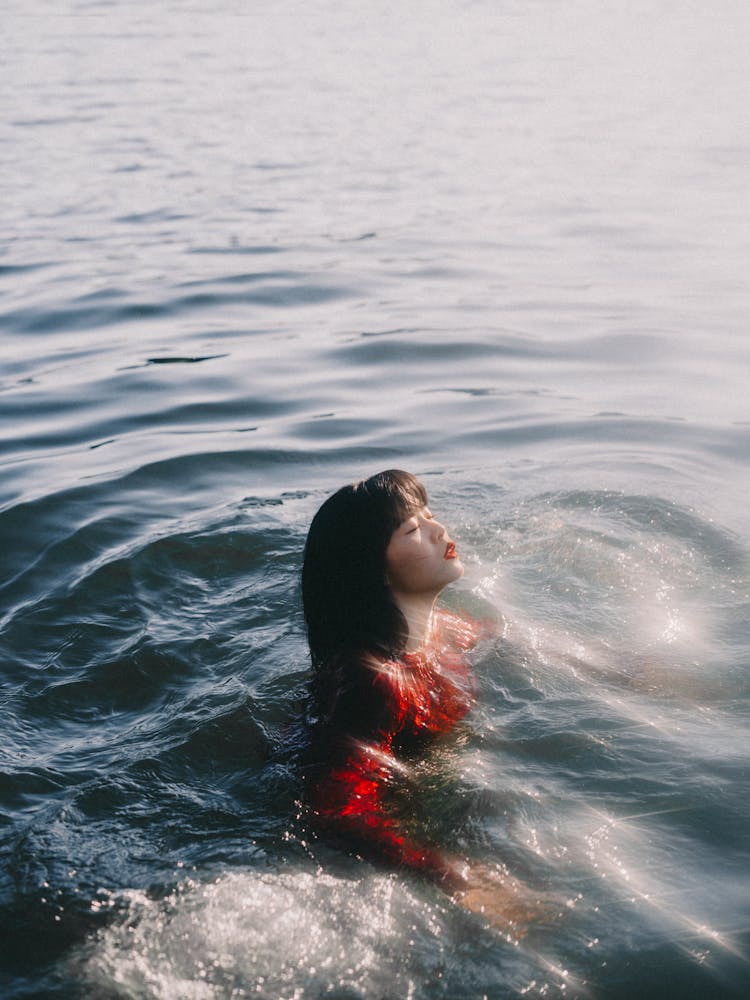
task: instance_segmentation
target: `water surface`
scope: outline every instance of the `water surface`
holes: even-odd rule
[[[748,613],[750,609],[748,381],[748,16],[742,4],[652,3],[607,10],[589,0],[356,6],[220,3],[215,10],[112,1],[6,12],[2,67],[0,303],[0,639],[5,727],[0,770],[2,993],[9,998],[307,998],[745,997],[748,981]],[[293,725],[309,669],[296,582],[307,524],[324,497],[341,484],[394,465],[419,473],[463,553],[468,573],[445,602],[505,625],[473,655],[480,700],[467,730],[423,764],[426,822],[447,847],[508,866],[560,900],[559,915],[518,942],[501,937],[428,885],[345,858],[298,835]]]

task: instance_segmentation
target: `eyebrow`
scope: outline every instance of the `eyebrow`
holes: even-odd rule
[[[419,517],[420,515],[425,516],[429,519],[433,516],[430,510],[426,505],[413,511],[406,516],[399,527],[404,527],[411,520]]]

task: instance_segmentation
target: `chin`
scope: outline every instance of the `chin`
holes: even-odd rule
[[[464,567],[458,558],[451,561],[451,571],[450,577],[451,581],[459,579],[463,576],[465,571]]]

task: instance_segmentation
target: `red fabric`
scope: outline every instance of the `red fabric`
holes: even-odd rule
[[[389,861],[440,876],[445,874],[445,865],[439,853],[409,841],[388,808],[389,787],[394,773],[403,767],[398,761],[397,748],[402,744],[449,732],[470,709],[474,699],[472,681],[464,655],[477,641],[478,627],[448,612],[438,612],[429,646],[419,652],[404,654],[398,659],[372,665],[372,694],[383,709],[376,714],[383,721],[371,739],[350,742],[344,757],[316,785],[313,796],[313,808],[320,825]]]

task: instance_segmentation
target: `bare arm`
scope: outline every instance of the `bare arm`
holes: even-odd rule
[[[482,917],[493,927],[516,938],[524,937],[530,925],[551,917],[557,909],[552,900],[512,876],[504,866],[472,862],[463,866],[459,883],[452,893],[452,898],[458,905]]]

